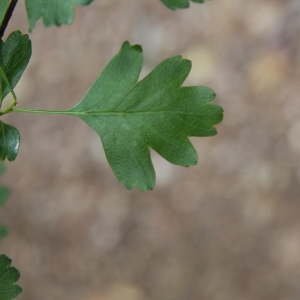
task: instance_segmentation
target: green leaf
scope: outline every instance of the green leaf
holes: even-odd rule
[[[15,268],[11,266],[11,259],[9,259],[6,255],[2,254],[1,256],[0,254],[0,299],[3,300],[10,300],[15,298],[22,292],[22,288],[14,283],[18,281],[20,275],[19,271]]]
[[[189,0],[161,0],[167,7],[174,10],[180,8],[188,8],[189,6]],[[193,2],[200,3],[204,3],[205,0],[190,0]]]
[[[0,207],[5,203],[10,193],[9,189],[8,189],[5,187],[0,186]]]
[[[0,186],[0,206],[2,206],[6,201],[9,195],[9,190],[5,187]],[[0,241],[7,235],[8,231],[7,227],[3,226],[5,225],[0,224]],[[4,171],[4,167],[3,163],[0,163],[0,176],[2,175]]]
[[[8,234],[8,230],[6,226],[0,224],[0,241]]]
[[[0,176],[4,173],[5,169],[4,164],[0,162]]]
[[[1,25],[6,14],[6,12],[10,2],[10,0],[0,0],[0,23]]]
[[[6,157],[9,161],[11,161],[15,160],[19,150],[20,136],[18,130],[14,127],[10,125],[6,124],[1,121],[0,122],[0,161],[4,161]]]
[[[87,5],[93,2],[93,0],[53,0],[49,1],[33,0],[26,0],[26,8],[31,32],[34,28],[36,23],[41,17],[43,20],[44,26],[49,27],[55,25],[59,26],[63,24],[67,25],[71,24],[74,18],[74,5]]]
[[[1,39],[0,42],[0,67],[4,72],[12,88],[14,88],[22,75],[29,61],[31,54],[31,42],[27,34],[23,35],[20,31],[16,31],[11,33],[8,37],[4,43]],[[4,77],[0,75],[0,84],[2,92],[2,96],[0,93],[0,107],[4,98],[10,91]]]
[[[210,88],[200,86],[188,87],[180,87],[190,72],[191,62],[178,56],[167,59],[160,64],[144,79],[137,83],[138,78],[141,71],[143,60],[142,49],[139,45],[132,46],[126,41],[120,51],[107,66],[78,105],[68,111],[69,114],[77,116],[83,120],[99,134],[109,163],[117,178],[129,189],[135,186],[141,190],[153,189],[155,181],[155,174],[150,155],[150,148],[152,148],[171,163],[184,166],[196,165],[197,161],[197,154],[188,138],[190,136],[211,136],[217,133],[214,126],[222,121],[223,111],[221,107],[209,103],[216,96]]]

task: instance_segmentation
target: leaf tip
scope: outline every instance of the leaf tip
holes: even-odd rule
[[[183,63],[187,65],[189,68],[190,70],[192,68],[192,64],[191,60],[187,59],[181,57]]]
[[[133,183],[129,182],[130,183],[123,181],[119,181],[127,188],[125,189],[131,190],[136,187],[139,191],[143,192],[148,191],[150,191],[154,189],[155,182],[137,182]]]
[[[174,61],[176,61],[181,65],[188,69],[190,71],[192,67],[192,63],[191,60],[184,58],[180,55],[178,55],[172,58],[176,60]]]
[[[208,101],[209,102],[213,101],[216,97],[216,93],[211,88],[207,87],[205,87],[207,95]]]
[[[183,166],[188,167],[197,165],[198,161],[198,156],[196,151],[194,147],[191,148],[192,152],[186,160],[185,163],[186,164],[182,164]]]
[[[125,41],[122,45],[121,50],[127,50],[131,49],[135,50],[140,53],[142,53],[142,49],[141,45],[135,44],[137,45],[132,45],[127,41]]]

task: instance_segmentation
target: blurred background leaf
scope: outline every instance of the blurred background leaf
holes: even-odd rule
[[[0,256],[0,299],[3,300],[10,300],[15,298],[22,292],[22,288],[19,286],[14,283],[19,280],[20,275],[19,271],[15,268],[11,266],[11,259],[9,259],[6,255],[2,254]]]
[[[43,19],[43,22],[46,27],[49,27],[54,25],[59,26],[63,24],[69,25],[73,22],[74,16],[74,5],[87,5],[93,2],[93,0],[58,0],[50,1],[30,0],[26,0],[26,8],[28,16],[30,26],[30,30],[33,30],[37,21],[41,18]]]

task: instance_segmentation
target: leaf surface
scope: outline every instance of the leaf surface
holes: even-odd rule
[[[0,66],[9,82],[12,88],[14,88],[22,75],[30,59],[31,55],[31,42],[27,34],[23,34],[19,31],[13,31],[8,37],[4,43],[3,40],[0,40]],[[4,98],[10,91],[8,86],[4,78],[0,74],[0,107]]]
[[[2,175],[5,171],[5,167],[3,163],[0,162],[0,176],[2,176]]]
[[[189,0],[161,0],[167,7],[173,10],[181,8],[188,8],[189,6]],[[200,3],[204,3],[205,0],[190,0],[193,2]]]
[[[9,6],[10,0],[0,0],[0,24],[2,24],[2,22],[5,16],[8,6]]]
[[[83,120],[99,134],[109,163],[117,178],[129,189],[135,186],[141,190],[153,189],[155,181],[155,174],[150,155],[150,147],[171,163],[184,166],[189,166],[197,163],[197,154],[189,140],[188,136],[210,136],[216,134],[215,125],[222,121],[223,111],[221,107],[209,103],[216,96],[210,88],[200,86],[188,87],[180,87],[191,70],[191,62],[178,56],[167,59],[160,64],[147,76],[139,82],[137,81],[141,71],[143,61],[142,48],[137,45],[132,46],[126,41],[120,51],[111,61],[96,80],[79,104],[69,110],[69,114],[77,116]]]
[[[20,137],[18,130],[14,127],[10,125],[3,123],[5,122],[0,121],[0,161],[4,161],[6,157],[9,161],[14,161],[19,151]]]
[[[7,227],[1,224],[0,225],[0,241],[8,234],[8,230]]]
[[[67,25],[71,24],[74,18],[74,5],[87,5],[93,2],[93,0],[53,0],[49,1],[33,0],[26,0],[25,5],[26,3],[26,8],[31,32],[35,26],[36,22],[42,17],[45,27],[49,27],[54,25],[59,26],[63,24]]]
[[[10,193],[8,188],[0,186],[0,207],[5,203]]]
[[[15,298],[22,292],[22,288],[14,283],[18,281],[20,275],[19,271],[15,268],[11,266],[11,259],[9,259],[6,255],[2,254],[1,256],[0,254],[0,299],[3,300],[10,300]]]
[[[6,187],[0,186],[0,207],[5,203],[8,197],[10,192],[9,191]],[[7,227],[1,224],[0,225],[0,241],[7,235],[8,231]],[[1,176],[4,170],[4,168],[3,163],[0,163],[0,176]]]

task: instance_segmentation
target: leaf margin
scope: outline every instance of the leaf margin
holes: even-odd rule
[[[150,172],[154,175],[146,182],[140,183],[135,180],[130,181],[126,176],[122,175],[117,171],[118,167],[115,163],[112,163],[112,159],[108,156],[110,155],[106,149],[103,135],[100,134],[99,129],[97,130],[91,122],[89,122],[88,117],[84,117],[88,113],[80,111],[85,106],[84,103],[89,97],[91,91],[95,92],[95,87],[100,85],[98,81],[101,80],[101,76],[104,76],[105,72],[110,69],[111,64],[122,57],[123,52],[127,51],[133,51],[134,47],[138,47],[135,45],[131,46],[129,42],[125,41],[123,44],[120,51],[115,56],[107,65],[92,85],[88,91],[79,103],[69,110],[69,114],[76,115],[76,112],[79,113],[77,116],[87,123],[90,127],[98,133],[102,142],[108,162],[116,176],[118,180],[124,184],[127,189],[131,189],[135,186],[142,191],[147,190],[153,189],[155,182],[155,173],[150,156],[150,151],[149,147],[156,149],[151,146],[147,146],[147,153],[145,161],[148,161],[149,165],[148,165]],[[212,127],[213,131],[203,136],[211,136],[217,134],[215,126],[221,122],[223,118],[223,110],[219,105],[209,103],[215,98],[215,93],[211,89],[204,87],[198,87],[200,88],[204,88],[212,91],[211,98],[205,103],[210,105],[210,108],[218,109],[218,118],[215,119],[215,122]],[[185,164],[181,163],[177,163],[177,164],[185,166],[193,165],[197,163],[197,154],[187,135],[187,140],[191,149],[193,149],[196,158],[190,163]],[[136,82],[131,90],[139,84],[147,79],[147,77],[151,74],[168,59],[167,59],[154,68],[145,78],[140,81]],[[187,73],[184,79],[185,79],[190,71],[191,65],[191,61],[184,59],[183,60],[181,56],[177,56],[170,59],[178,59],[189,64],[189,68]],[[102,112],[109,112],[106,107]],[[180,83],[179,89],[183,89]],[[141,46],[138,51],[142,51]],[[166,158],[166,157],[160,153],[159,154]],[[86,112],[91,113],[89,110]],[[173,165],[175,163],[172,161]]]

